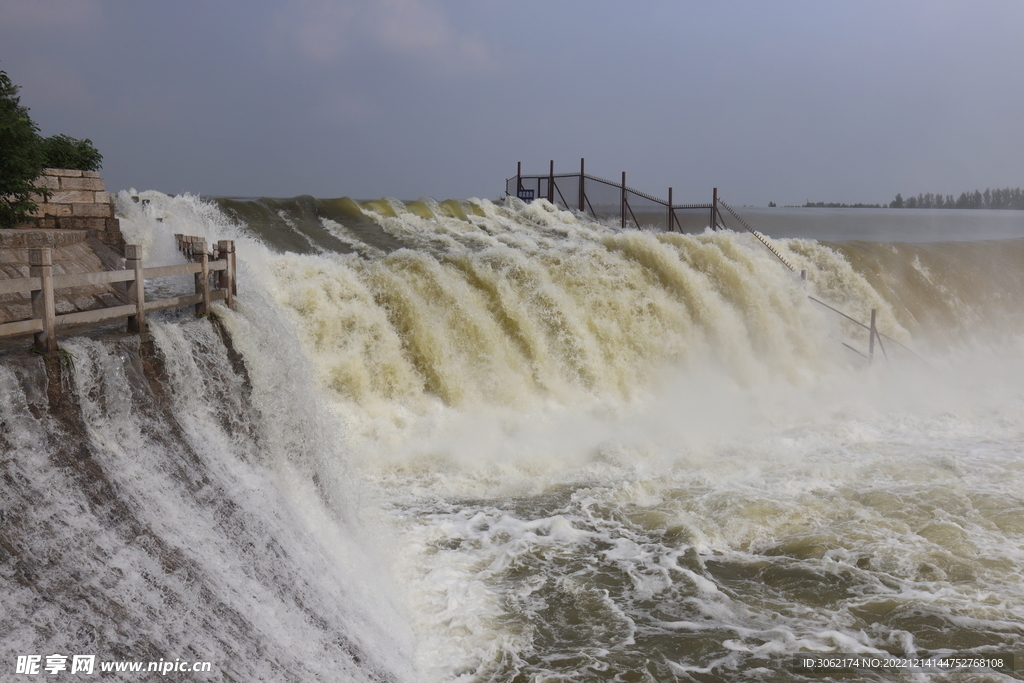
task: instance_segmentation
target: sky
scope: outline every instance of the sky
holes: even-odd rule
[[[810,201],[889,202],[894,195],[1024,186],[1024,3],[1019,0],[754,1],[460,0],[0,0],[0,61],[44,135],[62,134],[91,139],[104,156],[102,174],[109,190],[133,188],[218,196],[267,196],[498,198],[521,160],[525,174],[578,170],[581,157],[592,175],[616,180],[626,170],[629,186],[663,198],[672,185],[676,202],[707,202],[713,186],[734,205],[799,204]]]

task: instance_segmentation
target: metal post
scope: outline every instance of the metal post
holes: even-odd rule
[[[50,247],[35,247],[29,249],[29,277],[39,277],[41,281],[41,288],[31,292],[32,315],[41,321],[43,330],[35,334],[34,341],[37,347],[48,353],[55,352],[57,348],[55,312],[52,272],[52,253]]]
[[[581,158],[579,188],[579,212],[582,213],[585,211],[585,200],[584,181],[585,177],[584,164],[584,158]]]
[[[127,326],[129,332],[139,333],[144,341],[147,331],[145,317],[145,299],[144,278],[142,257],[143,251],[141,245],[125,245],[126,268],[134,271],[135,278],[130,283],[128,289],[128,297],[130,302],[135,304],[136,312],[134,316],[129,316]]]
[[[871,309],[870,327],[869,334],[869,361],[873,361],[873,357],[875,338],[877,334],[876,323],[876,309]]]
[[[622,182],[620,196],[621,229],[625,229],[626,223],[626,172],[622,171]]]
[[[718,197],[717,186],[713,190],[713,199],[711,211],[711,225],[712,229],[717,230],[718,228],[718,206],[717,208],[718,201]]]
[[[522,189],[521,176],[521,161],[517,163],[516,186],[517,198],[519,193]]]
[[[225,270],[221,271],[221,287],[225,292],[225,300],[228,307],[233,309],[233,285],[234,281],[233,264],[234,245],[232,240],[222,240],[217,243],[221,258],[226,261],[226,266]]]
[[[667,231],[673,231],[673,211],[672,207],[673,201],[673,188],[669,186],[668,193],[668,208],[667,217],[668,221],[667,226]]]
[[[554,161],[550,160],[549,177],[548,196],[547,198],[549,202],[554,203]]]

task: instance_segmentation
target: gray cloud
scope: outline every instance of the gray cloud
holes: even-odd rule
[[[64,30],[85,31],[94,30],[102,24],[103,4],[98,0],[5,0],[0,6],[4,20],[8,27],[17,30]]]
[[[434,73],[455,74],[485,71],[493,69],[493,61],[484,40],[477,35],[463,33],[455,28],[449,20],[443,4],[429,0],[301,0],[278,10],[274,19],[275,33],[271,42],[279,48],[283,46],[313,62],[322,65],[362,59],[364,50],[380,50],[405,58]]]
[[[1024,57],[1024,3],[994,0],[971,3],[906,0],[849,4],[796,0],[774,4],[730,0],[714,3],[575,1],[340,0],[131,2],[127,0],[0,0],[0,66],[23,88],[21,97],[45,132],[93,138],[104,154],[107,185],[214,194],[493,197],[521,159],[529,171],[546,170],[550,158],[561,168],[575,168],[584,156],[592,173],[613,178],[626,169],[632,185],[662,195],[671,184],[679,201],[700,200],[716,185],[734,202],[887,201],[894,195],[1020,185],[1024,176],[1024,92],[1017,86]]]

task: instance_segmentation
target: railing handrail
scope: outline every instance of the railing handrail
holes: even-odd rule
[[[573,173],[539,174],[523,175],[506,178],[506,187],[518,177],[520,182],[525,179],[540,180],[549,180],[553,178],[576,178],[580,177],[605,184],[618,190],[623,190],[622,182],[616,182],[587,173],[571,172]],[[626,192],[634,194],[654,202],[668,209],[711,209],[713,204],[707,203],[674,204],[634,188],[627,185],[625,188]]]
[[[793,273],[797,272],[796,268],[789,262],[764,234],[754,229],[728,204],[719,197],[715,188],[711,204],[674,204],[627,186],[624,172],[621,183],[584,173],[582,160],[579,172],[555,174],[552,169],[547,175],[526,175],[518,174],[506,180],[506,195],[509,183],[516,179],[521,187],[523,179],[552,182],[555,178],[580,178],[580,201],[589,204],[590,200],[583,188],[585,180],[601,183],[620,191],[622,225],[625,229],[627,212],[638,228],[639,224],[628,201],[628,194],[631,193],[665,207],[669,213],[668,231],[672,231],[672,222],[675,216],[674,211],[678,209],[711,209],[711,227],[718,229],[720,215],[718,205],[726,209],[741,226],[749,232],[783,264]],[[872,309],[871,324],[867,325],[815,297],[808,295],[810,300],[840,315],[859,326],[869,331],[869,352],[865,354],[842,341],[843,345],[869,360],[873,359],[875,341],[883,353],[888,358],[882,339],[887,340],[909,352],[928,366],[926,361],[904,344],[878,331],[876,324],[876,309]],[[553,183],[560,197],[562,191]],[[672,196],[672,188],[668,191],[670,201]],[[806,279],[806,270],[800,275]],[[569,206],[563,196],[561,201]],[[720,224],[725,227],[724,220]]]
[[[718,201],[746,230],[752,234],[782,262],[792,272],[796,273],[796,268],[790,264],[762,233],[754,229],[744,220],[723,200],[719,196]]]
[[[209,314],[211,301],[224,300],[232,309],[236,286],[233,240],[220,241],[214,254],[222,257],[211,261],[205,247],[205,239],[188,237],[186,250],[183,236],[178,235],[178,246],[189,256],[198,258],[197,262],[143,268],[141,264],[142,249],[138,244],[125,246],[126,267],[122,269],[53,275],[51,250],[47,247],[29,249],[30,277],[0,280],[0,294],[30,293],[33,318],[0,324],[0,338],[36,334],[36,344],[46,352],[56,351],[56,330],[61,327],[97,323],[119,318],[128,318],[128,329],[146,337],[145,313],[149,312],[195,305],[197,314]],[[54,290],[85,286],[112,284],[118,282],[128,283],[128,303],[100,307],[57,315],[55,309]],[[144,283],[146,279],[176,276],[194,274],[195,294],[146,301]],[[214,287],[209,286],[213,275]]]
[[[131,270],[123,269],[107,271],[94,271],[53,276],[53,290],[74,287],[135,281],[135,273]],[[148,267],[143,270],[143,278],[148,279],[193,274],[201,271],[201,265],[196,263]],[[0,280],[0,294],[25,293],[42,290],[41,277],[29,277]],[[210,261],[209,271],[222,271],[228,267],[226,259]]]

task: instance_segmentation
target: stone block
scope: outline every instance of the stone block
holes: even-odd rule
[[[39,229],[35,226],[27,226],[23,228],[8,230],[0,230],[0,254],[5,254],[10,250],[35,246],[41,246],[62,247],[82,243],[89,234],[84,230],[50,229]],[[26,258],[23,253],[20,258]]]
[[[43,217],[38,220],[38,227],[41,229],[54,229],[57,227],[56,222],[58,220],[53,217]]]
[[[39,188],[56,190],[59,189],[59,177],[44,174],[40,176],[34,181],[34,185]]]
[[[84,171],[69,169],[63,169],[45,168],[42,173],[49,175],[63,177],[82,177]]]
[[[101,174],[97,171],[82,171],[82,176],[88,178],[99,178]]]
[[[119,230],[115,231],[105,231],[97,234],[101,242],[109,246],[118,250],[123,250],[125,246],[125,241],[121,232]]]
[[[49,247],[41,247],[39,248],[29,248],[29,266],[53,266],[52,249]]]
[[[94,203],[101,204],[110,204],[110,194],[104,190],[99,192],[95,192],[94,197]]]
[[[72,206],[72,216],[101,217],[105,218],[113,215],[113,208],[110,204],[80,203],[74,203]]]
[[[63,204],[45,203],[43,204],[39,204],[39,216],[70,216],[72,213],[72,204]]]
[[[53,204],[90,204],[94,203],[95,195],[93,191],[77,189],[62,189],[52,193],[48,203]]]
[[[38,231],[27,231],[25,237],[26,245],[30,247],[46,247],[53,246],[49,235],[44,232]],[[31,251],[30,253],[30,266],[31,264]]]
[[[61,190],[78,190],[101,191],[105,189],[103,180],[99,178],[69,177],[61,177],[59,180]]]
[[[68,230],[95,230],[100,231],[105,230],[107,226],[106,221],[109,219],[102,217],[93,217],[71,216],[58,219],[57,228]]]

